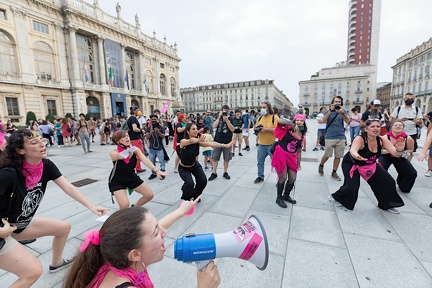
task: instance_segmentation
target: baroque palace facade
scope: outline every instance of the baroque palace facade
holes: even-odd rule
[[[180,90],[181,98],[185,106],[186,113],[201,113],[210,110],[215,112],[221,110],[222,106],[226,104],[233,110],[237,108],[244,109],[259,109],[261,102],[268,101],[273,107],[277,107],[282,114],[289,115],[295,111],[292,103],[283,92],[276,87],[273,80],[255,80],[253,81],[247,81],[207,85],[189,88],[183,88]]]
[[[0,121],[10,120],[19,124],[24,124],[27,111],[33,111],[38,118],[45,118],[47,114],[62,116],[69,112],[76,117],[81,113],[89,113],[96,118],[104,118],[117,115],[126,116],[131,105],[139,106],[145,115],[151,114],[155,108],[168,107],[168,112],[178,108],[180,97],[178,80],[179,61],[176,44],[170,45],[157,39],[154,31],[152,37],[141,33],[138,15],[135,16],[135,26],[126,22],[121,18],[121,8],[117,3],[116,16],[110,16],[99,8],[97,0],[92,4],[79,0],[12,0],[0,0]]]

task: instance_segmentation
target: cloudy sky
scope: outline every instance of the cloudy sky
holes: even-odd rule
[[[134,18],[137,12],[140,19],[141,29],[146,35],[152,35],[156,30],[156,37],[162,41],[165,35],[169,44],[177,43],[178,53],[180,59],[180,88],[211,84],[260,79],[274,79],[277,87],[282,90],[294,104],[298,103],[299,81],[306,80],[321,68],[332,67],[336,63],[346,59],[349,0],[220,0],[216,1],[196,0],[161,0],[157,1],[115,0],[99,0],[99,4],[103,10],[115,16],[115,6],[118,1],[122,8],[121,17],[129,23],[135,23]],[[396,59],[432,37],[431,0],[382,0],[378,70],[378,82],[389,82],[393,79],[391,67],[396,63]]]

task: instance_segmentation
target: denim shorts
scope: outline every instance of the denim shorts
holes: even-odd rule
[[[202,154],[204,156],[212,156],[212,150],[205,150],[207,151],[203,151]]]

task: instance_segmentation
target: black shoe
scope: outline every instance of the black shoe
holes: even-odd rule
[[[288,207],[287,205],[281,197],[279,197],[276,199],[276,203],[282,208],[286,208]]]
[[[236,156],[235,155],[235,153],[231,153],[232,157]]]
[[[148,180],[151,180],[158,177],[157,176],[156,174],[151,174],[148,178]]]
[[[321,146],[320,149],[320,150],[325,151],[325,148]]]
[[[146,169],[141,169],[143,170],[136,171],[136,173],[142,173],[146,172]]]
[[[165,178],[165,176],[162,176],[160,180],[164,180]]]
[[[230,180],[228,179],[232,179],[231,178],[227,172],[224,172],[223,176],[224,178]]]
[[[316,147],[311,151],[318,151],[318,148]]]
[[[264,181],[264,179],[260,177],[258,177],[254,180],[254,184],[257,184]]]
[[[24,240],[18,241],[20,244],[25,245],[32,243],[36,241],[36,239],[31,239],[27,240]]]
[[[283,200],[288,202],[292,204],[296,204],[297,202],[297,201],[293,199],[288,195],[284,195],[283,198]]]
[[[256,144],[256,147],[260,146],[258,145],[260,144]]]
[[[246,147],[241,150],[247,150],[248,146],[246,146]]]
[[[208,180],[209,181],[211,181],[217,178],[217,174],[213,173],[212,173]]]
[[[237,154],[240,156],[243,156],[243,154],[241,153]]]
[[[247,145],[246,151],[250,151],[250,147],[248,146]]]
[[[428,206],[431,208],[432,208],[432,203]]]
[[[63,259],[62,263],[58,265],[54,266],[53,265],[49,265],[49,273],[54,273],[63,269],[64,268],[65,268],[71,264],[72,264],[75,259],[73,258],[69,259]]]

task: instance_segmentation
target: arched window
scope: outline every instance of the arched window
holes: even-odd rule
[[[170,78],[170,82],[171,88],[170,86],[171,90],[171,96],[175,96],[176,81],[175,81],[174,77],[172,77]]]
[[[15,74],[19,71],[17,71],[15,55],[14,43],[13,42],[4,32],[0,31],[0,74]]]
[[[141,107],[139,105],[139,102],[136,100],[131,100],[131,106]]]
[[[160,83],[159,81],[160,87],[160,92],[162,95],[166,95],[166,76],[164,74],[160,74]]]
[[[53,50],[48,44],[39,41],[34,44],[34,57],[36,73],[39,79],[48,80],[55,80],[55,72],[54,57]]]

